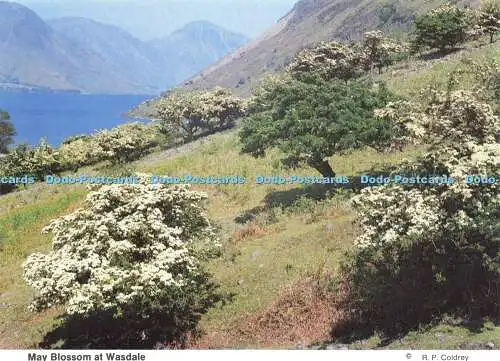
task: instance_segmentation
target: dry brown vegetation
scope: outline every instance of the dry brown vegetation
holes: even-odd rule
[[[341,317],[334,306],[337,295],[326,288],[324,283],[328,276],[324,275],[319,277],[315,276],[302,280],[283,290],[272,304],[259,312],[248,314],[241,319],[236,326],[224,332],[216,332],[203,335],[198,339],[192,341],[192,347],[201,349],[214,348],[231,348],[237,345],[258,345],[263,348],[294,348],[301,345],[305,346],[318,342],[322,342],[330,338],[332,322]]]
[[[230,242],[236,243],[242,241],[246,239],[263,237],[269,234],[269,231],[264,228],[256,222],[250,222],[243,227],[235,232]]]

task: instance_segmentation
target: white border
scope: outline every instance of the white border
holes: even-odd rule
[[[481,350],[434,350],[430,351],[418,350],[405,350],[391,351],[387,350],[365,351],[327,351],[302,350],[286,351],[278,351],[268,350],[264,351],[244,350],[229,350],[225,351],[217,350],[210,351],[198,350],[155,350],[141,351],[109,350],[83,350],[79,351],[53,350],[0,350],[0,360],[5,361],[81,361],[86,360],[97,361],[109,361],[113,359],[119,361],[179,361],[261,361],[265,360],[280,361],[310,360],[329,361],[343,359],[351,361],[366,360],[374,361],[378,360],[385,361],[485,361],[500,361],[500,350],[485,351]],[[107,356],[113,354],[113,358]]]

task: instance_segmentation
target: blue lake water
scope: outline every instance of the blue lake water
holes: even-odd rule
[[[16,142],[23,142],[36,145],[42,136],[52,145],[58,146],[65,137],[77,134],[87,134],[99,129],[108,128],[130,121],[123,115],[131,108],[152,97],[141,95],[88,95],[72,93],[40,93],[0,92],[0,108],[8,112],[17,131]]]

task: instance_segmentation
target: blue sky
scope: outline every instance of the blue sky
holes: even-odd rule
[[[256,36],[274,23],[291,9],[296,0],[17,0],[13,0],[29,7],[36,11],[41,17],[47,19],[65,16],[79,16],[91,18],[95,20],[120,26],[135,36],[145,40],[164,36],[193,20],[207,20],[231,30],[239,32],[251,37]]]

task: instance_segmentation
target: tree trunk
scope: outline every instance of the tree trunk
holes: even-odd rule
[[[310,166],[317,170],[318,172],[322,174],[323,177],[328,178],[333,178],[337,175],[336,174],[331,167],[328,161],[325,160],[321,161],[310,162]]]
[[[490,43],[491,45],[494,41],[494,36],[495,34],[494,33],[490,33]]]

